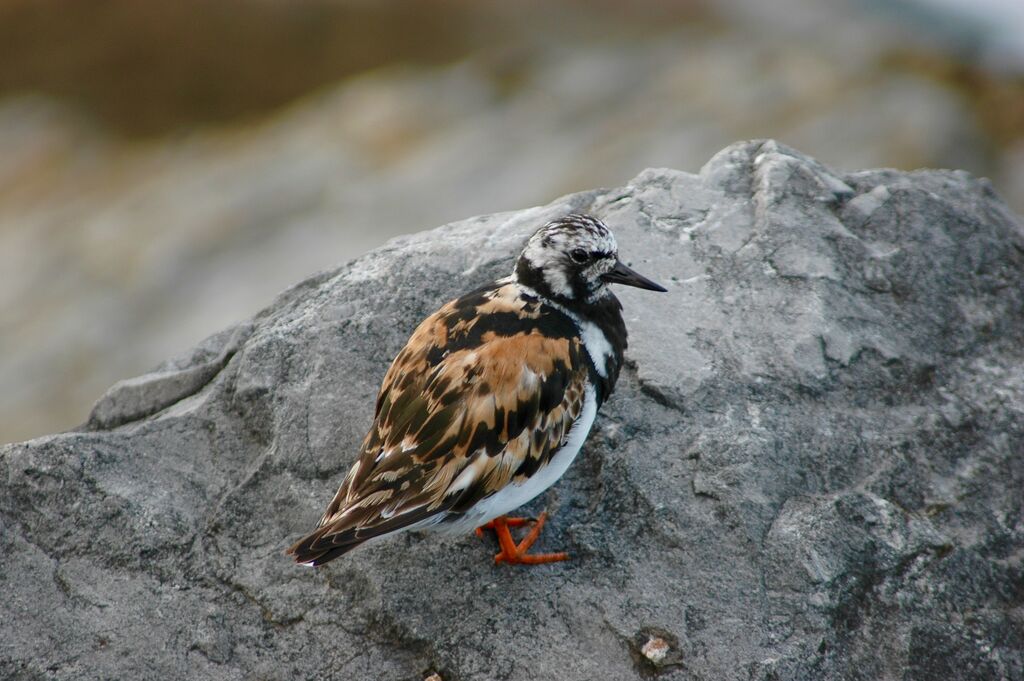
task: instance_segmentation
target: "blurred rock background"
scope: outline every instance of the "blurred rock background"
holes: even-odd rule
[[[132,0],[8,0],[0,5],[0,442],[16,441],[82,423],[94,399],[115,380],[136,374],[261,307],[278,291],[316,270],[350,259],[394,236],[476,214],[538,205],[567,192],[623,183],[647,166],[696,170],[716,151],[734,140],[772,136],[840,169],[955,167],[988,177],[1011,206],[1024,211],[1024,4],[1013,0],[857,0],[566,2],[472,0],[182,0],[169,4]]]

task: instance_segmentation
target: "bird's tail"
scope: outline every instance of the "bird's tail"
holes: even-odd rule
[[[296,562],[313,567],[317,567],[343,555],[360,545],[365,539],[352,536],[345,538],[339,535],[329,526],[325,526],[304,537],[287,549],[286,554],[292,556]]]
[[[295,562],[315,567],[341,556],[367,541],[403,530],[436,523],[444,518],[457,499],[458,495],[452,495],[441,505],[433,509],[424,503],[404,512],[386,518],[380,514],[376,507],[349,509],[331,519],[325,518],[321,527],[294,544],[286,553],[294,557]]]

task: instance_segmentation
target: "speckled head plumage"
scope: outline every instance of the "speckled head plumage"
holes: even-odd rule
[[[522,564],[562,560],[566,554],[526,554],[543,524],[543,513],[526,539],[515,545],[503,515],[531,500],[559,479],[581,448],[599,408],[614,389],[628,339],[619,301],[606,289],[609,282],[665,291],[618,261],[616,239],[601,221],[586,215],[570,215],[545,225],[532,235],[518,259],[512,276],[478,289],[442,306],[419,325],[388,370],[378,395],[374,420],[359,454],[320,521],[320,527],[293,545],[288,552],[299,563],[319,566],[370,540],[414,527],[465,531],[492,521],[503,550],[495,559]]]
[[[618,247],[614,235],[602,221],[591,216],[580,214],[570,214],[543,225],[531,236],[515,264],[513,275],[517,282],[534,290],[546,298],[565,304],[593,304],[609,294],[608,283],[618,283],[665,292],[662,287],[632,271],[618,260]]]

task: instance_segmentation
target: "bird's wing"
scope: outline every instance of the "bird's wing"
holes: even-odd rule
[[[583,348],[572,323],[560,315],[547,315],[539,303],[521,299],[508,286],[469,295],[446,305],[420,325],[388,371],[378,397],[374,424],[364,441],[362,451],[321,520],[319,529],[290,549],[298,561],[320,564],[371,538],[410,526],[439,521],[445,516],[460,513],[515,480],[526,478],[547,464],[582,411],[587,374]]]

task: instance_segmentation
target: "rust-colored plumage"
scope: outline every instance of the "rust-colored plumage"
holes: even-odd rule
[[[607,291],[596,301],[580,301],[587,318],[578,317],[570,300],[539,286],[526,286],[514,276],[451,301],[421,323],[387,372],[377,398],[375,418],[359,455],[321,519],[318,529],[288,549],[298,562],[319,566],[366,541],[404,528],[423,527],[471,530],[525,502],[554,482],[578,451],[600,403],[611,392],[626,343],[618,301]],[[612,252],[608,271],[615,265],[613,240],[601,223],[594,221],[579,233]],[[585,342],[584,324],[598,328],[601,355]]]
[[[545,336],[536,323],[542,303],[523,299],[514,285],[508,284],[491,291],[471,295],[448,304],[422,322],[388,370],[378,397],[374,423],[363,443],[362,451],[321,520],[320,529],[294,546],[291,552],[304,561],[323,562],[366,540],[404,526],[466,514],[474,503],[546,464],[581,411],[587,371],[580,339],[567,335]],[[572,328],[566,323],[561,331],[572,335]]]

